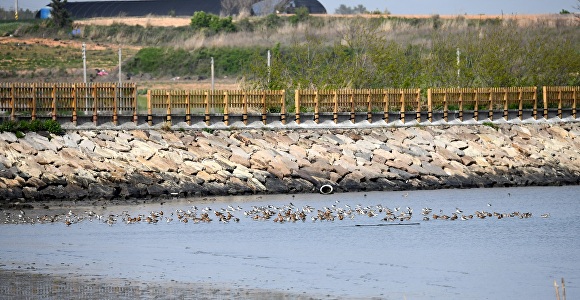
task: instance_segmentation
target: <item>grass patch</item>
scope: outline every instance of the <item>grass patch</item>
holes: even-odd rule
[[[499,126],[491,122],[483,122],[483,125],[486,126],[490,127],[496,130],[496,132],[499,128]]]

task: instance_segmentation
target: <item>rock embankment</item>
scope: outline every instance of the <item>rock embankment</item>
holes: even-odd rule
[[[322,185],[330,184],[336,192],[383,190],[425,189],[580,184],[580,127],[578,123],[553,124],[499,125],[496,129],[485,125],[357,129],[301,130],[222,130],[218,131],[98,130],[69,131],[63,136],[52,136],[29,133],[22,139],[11,133],[0,133],[0,198],[4,203],[51,200],[137,199],[163,197],[248,194],[317,192]]]

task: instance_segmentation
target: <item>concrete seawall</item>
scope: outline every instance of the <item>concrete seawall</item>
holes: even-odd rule
[[[422,189],[580,184],[580,123],[553,124],[500,124],[493,127],[484,125],[392,127],[361,129],[270,130],[266,129],[178,131],[148,130],[69,130],[63,137],[40,133],[29,133],[22,139],[11,133],[0,133],[0,204],[7,205],[16,202],[59,200],[140,199],[164,197],[318,192],[323,185],[330,185],[335,192]]]

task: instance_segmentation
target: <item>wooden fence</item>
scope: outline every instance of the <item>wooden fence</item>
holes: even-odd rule
[[[295,90],[295,111],[296,115],[295,120],[299,124],[301,120],[301,115],[305,113],[314,113],[314,122],[319,123],[321,114],[333,113],[333,122],[338,123],[338,118],[339,114],[346,113],[350,114],[350,121],[354,123],[356,114],[361,113],[366,114],[366,120],[372,122],[373,113],[383,113],[383,118],[387,123],[389,120],[389,112],[400,112],[400,120],[405,121],[405,113],[409,111],[416,112],[416,118],[420,120],[421,109],[423,108],[421,101],[421,93],[420,89],[364,89],[360,90]]]
[[[263,123],[266,124],[267,116],[274,113],[279,113],[282,123],[286,123],[285,91],[281,90],[254,90],[250,91],[238,90],[217,90],[213,91],[199,90],[149,90],[147,96],[148,118],[148,123],[153,124],[153,115],[165,115],[167,122],[172,122],[172,115],[180,114],[185,116],[187,124],[191,126],[191,115],[204,115],[204,123],[209,124],[211,115],[223,115],[223,120],[226,125],[229,125],[229,119],[230,115],[241,115],[243,123],[247,125],[249,116],[260,116]]]
[[[40,118],[50,118],[55,120],[59,117],[70,117],[72,122],[76,123],[79,115],[87,116],[92,114],[92,118],[95,123],[99,116],[110,116],[112,122],[116,124],[120,115],[130,115],[135,122],[137,117],[136,85],[132,83],[121,84],[99,83],[92,84],[78,83],[0,83],[0,112],[10,115],[10,119],[29,117],[33,120]]]
[[[286,91],[200,90],[148,90],[146,100],[138,101],[137,88],[134,83],[119,84],[113,83],[76,84],[60,83],[0,83],[0,114],[13,120],[27,118],[34,120],[38,118],[69,118],[75,125],[80,118],[89,119],[96,123],[110,120],[116,125],[120,117],[137,122],[139,116],[144,117],[151,126],[154,122],[153,117],[160,118],[165,122],[175,122],[174,117],[182,117],[191,126],[192,117],[197,117],[208,125],[212,124],[212,118],[218,118],[229,126],[233,117],[247,124],[250,118],[260,120],[265,124],[272,118],[278,118],[284,125],[291,116],[298,124],[306,118],[312,118],[317,124],[323,119],[338,123],[340,118],[354,122],[363,119],[373,123],[375,117],[391,123],[393,117],[404,123],[412,118],[418,122],[442,119],[449,122],[451,114],[460,121],[472,117],[476,120],[501,118],[505,119],[531,117],[535,119],[556,116],[560,118],[568,116],[576,118],[580,86],[568,87],[544,87],[540,90],[543,100],[539,100],[538,88],[533,87],[487,88],[432,88],[423,93],[421,89],[294,90],[294,101],[288,101]]]
[[[562,119],[562,110],[566,108],[570,108],[572,110],[571,114],[574,119],[576,118],[577,110],[578,97],[580,92],[580,87],[565,87],[567,86],[559,87],[551,87],[543,86],[543,94],[544,114],[547,115],[548,113],[548,109],[552,107],[557,107],[557,116]]]
[[[510,87],[508,88],[436,88],[428,89],[427,104],[431,112],[436,111],[443,111],[443,117],[445,121],[448,121],[450,111],[457,112],[460,120],[464,121],[464,111],[472,111],[475,120],[479,120],[481,113],[487,113],[486,119],[494,120],[494,112],[502,112],[505,120],[508,120],[508,112],[511,110],[517,110],[519,119],[523,119],[523,109],[532,109],[532,117],[537,120],[537,91],[536,87]],[[432,122],[432,114],[429,114],[428,119]],[[548,115],[546,110],[545,115]]]

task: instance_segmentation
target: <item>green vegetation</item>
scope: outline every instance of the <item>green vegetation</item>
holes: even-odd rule
[[[35,12],[28,9],[24,10],[19,8],[18,13],[18,20],[30,20],[35,18]],[[8,10],[4,8],[0,7],[0,22],[3,20],[15,20],[15,14],[13,8],[12,10]]]
[[[236,28],[232,21],[232,17],[221,18],[218,16],[213,14],[209,14],[202,11],[196,11],[191,19],[191,27],[195,30],[209,30],[209,32],[213,34],[221,32],[232,32],[236,31]]]
[[[575,17],[556,15],[547,20],[471,19],[461,16],[450,20],[436,15],[429,18],[398,18],[386,16],[344,18],[333,16],[317,17],[298,9],[295,15],[270,15],[262,17],[243,18],[238,21],[198,12],[192,17],[190,26],[166,27],[115,24],[108,26],[82,25],[82,36],[77,38],[93,44],[115,45],[120,44],[137,46],[124,48],[125,64],[122,71],[138,74],[147,73],[157,77],[209,77],[211,56],[215,59],[215,75],[242,78],[246,88],[292,89],[317,88],[401,88],[460,87],[493,87],[560,85],[580,85],[580,37]],[[21,72],[27,70],[26,78],[44,75],[67,74],[69,69],[82,67],[82,58],[79,49],[65,45],[50,47],[14,43],[0,49],[0,77],[23,76]],[[69,32],[57,31],[41,22],[0,24],[0,28],[26,36],[50,36],[70,40]],[[87,53],[88,69],[114,67],[118,60],[116,49],[108,48]],[[270,69],[266,63],[266,54],[269,49],[272,54]]]
[[[70,13],[66,10],[65,5],[68,0],[52,0],[49,5],[52,9],[51,13],[51,17],[48,21],[52,27],[63,28],[71,28],[73,21]]]
[[[32,121],[6,121],[0,124],[0,132],[12,132],[16,134],[21,137],[23,136],[23,133],[30,132],[35,132],[46,131],[56,135],[63,135],[64,131],[61,126],[57,121],[51,120],[46,120],[42,121],[38,120],[34,120]]]
[[[260,49],[244,48],[222,48],[208,49],[204,48],[192,51],[188,51],[184,49],[166,48],[143,48],[131,59],[127,62],[124,68],[129,72],[136,73],[150,73],[156,76],[185,76],[194,74],[198,74],[208,76],[211,74],[211,57],[214,57],[214,68],[216,76],[235,76],[243,73],[247,63],[252,57],[265,53],[265,48],[260,53]]]
[[[47,47],[46,45],[35,43],[28,43],[16,41],[4,44],[0,48],[0,71],[0,78],[11,77],[18,72],[23,76],[26,74],[30,79],[39,78],[42,80],[49,78],[55,75],[66,75],[68,69],[81,69],[83,65],[82,57],[82,53],[79,48],[66,43],[63,43],[54,47]],[[94,50],[90,49],[86,51],[87,63],[87,67],[91,72],[94,68],[107,69],[118,66],[118,53],[116,49],[109,48],[104,50]],[[124,55],[130,56],[137,52],[132,49],[126,49]]]
[[[483,122],[483,125],[493,128],[494,130],[498,130],[499,128],[499,126],[491,122]]]

